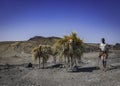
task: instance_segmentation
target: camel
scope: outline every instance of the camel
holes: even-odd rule
[[[68,61],[70,61],[70,68],[77,66],[78,62],[79,59],[81,59],[77,56],[76,55],[74,47],[75,45],[73,40],[71,38],[69,41],[69,52],[68,56],[69,54]]]
[[[84,48],[83,44],[84,44],[82,40],[79,38],[78,38],[76,33],[73,33],[69,36],[65,36],[61,39],[55,42],[57,43],[54,44],[54,48],[55,50],[53,51],[57,52],[56,56],[60,58],[59,59],[60,62],[64,59],[65,66],[68,68],[71,68],[77,66],[78,62],[81,58],[81,57],[83,54]]]
[[[68,52],[69,52],[68,56],[69,54],[68,59],[70,64],[70,68],[72,68],[74,64],[74,54],[73,50],[74,52],[73,47],[73,40],[71,38],[69,41],[69,49]]]
[[[64,60],[65,58],[64,62],[65,61],[66,64],[67,62],[67,68],[70,67],[71,68],[78,65],[77,64],[78,59],[79,58],[75,57],[74,53],[74,49],[73,46],[74,48],[74,43],[72,39],[70,39],[67,46],[67,44],[64,45],[63,50]]]
[[[47,61],[49,57],[49,56],[51,53],[51,47],[47,45],[39,45],[39,47],[34,48],[32,51],[32,52],[34,59],[35,60],[39,59],[39,69],[40,67],[41,59],[43,64],[43,68],[44,70],[44,65]]]

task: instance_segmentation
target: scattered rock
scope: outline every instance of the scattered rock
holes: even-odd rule
[[[13,80],[13,77],[10,79]]]
[[[29,68],[33,67],[33,64],[32,63],[28,63],[27,68]]]
[[[22,72],[22,70],[18,70],[21,72]]]

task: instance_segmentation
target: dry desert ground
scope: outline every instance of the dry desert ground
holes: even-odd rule
[[[103,69],[98,68],[98,66],[101,67],[101,63],[99,59],[98,58],[98,52],[96,52],[84,53],[84,55],[82,59],[83,62],[80,63],[77,71],[73,71],[73,72],[66,71],[66,68],[63,68],[58,65],[59,64],[54,65],[51,58],[46,64],[46,68],[44,69],[38,69],[38,64],[33,63],[33,67],[32,68],[28,68],[26,67],[29,62],[32,62],[30,53],[29,55],[23,52],[21,53],[21,57],[9,55],[4,55],[4,57],[0,57],[0,86],[120,86],[120,50],[113,50],[109,55],[109,57],[107,61],[107,70],[105,71],[101,70]],[[24,58],[21,58],[22,57]]]

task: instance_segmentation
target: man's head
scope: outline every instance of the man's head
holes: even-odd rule
[[[103,38],[101,39],[102,43],[105,43],[105,38]]]

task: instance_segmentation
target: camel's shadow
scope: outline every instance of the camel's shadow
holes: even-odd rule
[[[47,66],[46,69],[51,68],[49,69],[58,68],[62,68],[63,64],[52,64],[54,65]]]
[[[87,67],[77,66],[78,67],[68,68],[67,71],[70,72],[93,72],[95,70],[99,70],[100,68],[96,66],[91,67]],[[66,68],[62,66],[64,65],[62,64],[57,64],[53,65],[46,68]]]
[[[93,72],[95,70],[99,70],[101,68],[97,67],[74,67],[76,68],[69,69],[68,72],[74,72],[72,73],[76,72],[74,73],[81,72]]]

